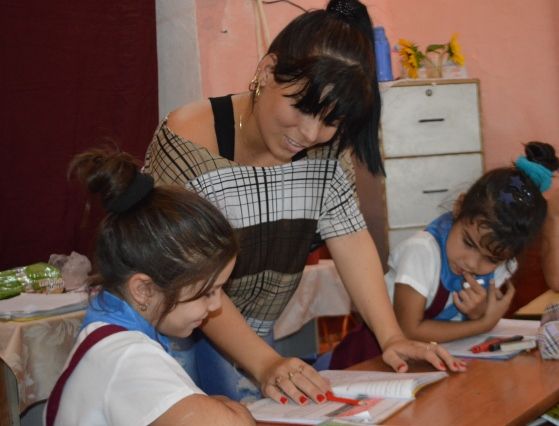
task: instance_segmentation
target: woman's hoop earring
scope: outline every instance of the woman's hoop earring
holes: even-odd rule
[[[148,305],[144,303],[145,304],[141,304],[139,305],[140,311],[145,312],[147,310],[148,306]]]
[[[259,97],[261,93],[261,89],[260,82],[258,76],[258,72],[253,78],[250,83],[249,86],[249,91],[253,93],[255,98]]]

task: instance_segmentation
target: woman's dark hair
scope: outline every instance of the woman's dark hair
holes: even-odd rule
[[[501,260],[509,259],[519,254],[541,229],[547,212],[547,203],[537,185],[521,170],[516,167],[503,167],[489,171],[476,181],[463,198],[460,211],[456,218],[457,221],[462,220],[477,224],[480,228],[490,230],[481,238],[481,244],[497,258]],[[552,146],[541,142],[531,142],[525,145],[526,158],[551,170],[557,169],[558,161]]]
[[[190,300],[197,299],[209,291],[221,271],[237,253],[238,248],[232,227],[216,207],[196,194],[179,187],[159,186],[150,190],[127,210],[119,213],[109,212],[100,225],[97,236],[95,265],[97,274],[92,277],[91,285],[99,285],[123,298],[122,286],[133,273],[142,273],[148,275],[164,294],[164,304],[161,319],[177,305],[180,290],[186,286],[201,283]],[[86,186],[90,193],[99,195],[104,205],[110,205],[129,190],[139,174],[135,159],[127,153],[96,149],[77,155],[69,165],[68,177],[75,177]]]
[[[378,138],[381,102],[376,73],[373,33],[372,23],[365,6],[357,0],[331,0],[325,10],[316,10],[304,13],[287,25],[271,43],[268,53],[275,55],[277,62],[274,69],[274,77],[277,82],[290,84],[303,83],[301,90],[289,96],[296,98],[295,107],[305,113],[319,116],[327,125],[339,121],[338,131],[333,139],[339,138],[340,149],[351,148],[359,160],[367,165],[368,169],[375,174],[384,172],[381,159]]]

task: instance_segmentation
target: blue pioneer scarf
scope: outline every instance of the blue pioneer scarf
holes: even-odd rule
[[[440,216],[428,225],[425,230],[433,236],[439,245],[441,256],[441,263],[440,282],[450,293],[462,291],[465,280],[463,276],[454,274],[449,265],[446,251],[446,247],[448,236],[454,222],[453,215],[449,212]],[[459,314],[462,321],[467,318],[458,309],[453,302],[434,318],[440,320],[450,320]],[[487,289],[490,281],[494,276],[494,271],[489,274],[483,275],[476,275],[474,279],[479,280],[483,280],[482,286]]]
[[[125,301],[107,291],[103,290],[91,300],[89,305],[82,325],[82,329],[86,326],[94,322],[102,322],[121,326],[131,331],[139,331],[162,345],[167,353],[169,346],[168,338],[157,331],[155,327],[144,318]]]

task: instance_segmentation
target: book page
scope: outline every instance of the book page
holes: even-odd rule
[[[350,421],[354,424],[369,425],[378,424],[408,404],[413,400],[399,399],[379,399],[381,398],[363,400],[363,406],[351,406],[336,402],[328,402],[321,404],[310,403],[304,406],[300,406],[290,401],[288,404],[284,405],[278,403],[268,398],[254,402],[247,406],[253,416],[257,421],[274,422],[278,422],[290,424],[317,424],[329,420],[337,419]]]
[[[352,397],[356,398],[360,396],[372,397],[401,398],[413,399],[417,391],[426,385],[440,380],[448,376],[447,372],[407,373],[364,371],[332,370],[320,371],[320,374],[329,379],[335,394],[342,396]]]

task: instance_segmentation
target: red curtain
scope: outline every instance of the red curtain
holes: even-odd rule
[[[142,159],[157,123],[157,69],[155,7],[154,0],[116,0],[46,1],[0,0],[0,74],[1,100],[0,129],[2,166],[0,176],[0,270],[45,260],[53,253],[67,254],[77,251],[91,258],[93,232],[102,213],[94,209],[86,227],[82,227],[85,195],[83,191],[65,180],[68,161],[77,153],[110,140]]]

